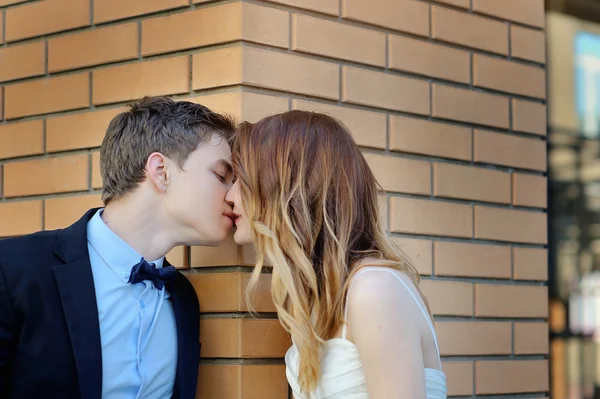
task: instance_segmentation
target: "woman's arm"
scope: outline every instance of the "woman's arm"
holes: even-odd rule
[[[348,298],[348,326],[351,339],[358,347],[365,374],[370,399],[426,399],[425,387],[424,366],[419,329],[417,323],[417,317],[424,317],[414,299],[401,282],[389,272],[376,270],[362,273],[354,280]]]

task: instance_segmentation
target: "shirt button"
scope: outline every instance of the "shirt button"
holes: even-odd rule
[[[145,308],[145,303],[142,301],[140,301],[140,306],[143,308]]]
[[[129,272],[123,272],[122,275],[124,277],[128,277],[129,276]]]

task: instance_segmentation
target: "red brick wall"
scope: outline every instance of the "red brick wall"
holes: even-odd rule
[[[290,109],[322,110],[347,123],[388,195],[382,202],[394,238],[415,261],[424,278],[423,285],[434,311],[451,396],[504,395],[544,398],[548,389],[546,205],[546,146],[544,13],[542,0],[292,0],[239,2],[174,0],[0,0],[0,237],[66,226],[99,200],[98,148],[109,120],[132,98],[162,94],[199,102],[251,122],[269,114]],[[200,398],[286,398],[287,392],[282,358],[290,341],[275,321],[266,277],[257,306],[261,319],[247,319],[243,290],[253,256],[230,241],[222,249],[176,248],[168,257],[183,268],[197,289],[203,314]]]

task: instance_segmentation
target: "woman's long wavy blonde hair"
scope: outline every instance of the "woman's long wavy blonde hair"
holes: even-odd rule
[[[352,277],[368,261],[372,266],[374,257],[377,264],[405,272],[413,280],[418,290],[419,276],[413,265],[391,241],[380,218],[378,195],[383,193],[367,163],[348,131],[340,122],[324,114],[301,111],[290,111],[265,118],[256,124],[241,124],[235,136],[233,146],[234,171],[240,185],[242,201],[251,227],[257,262],[248,287],[247,299],[252,297],[265,261],[272,264],[272,298],[282,325],[291,335],[300,355],[299,384],[304,391],[313,392],[318,384],[321,370],[319,354],[321,345],[336,334],[343,322],[346,293]]]

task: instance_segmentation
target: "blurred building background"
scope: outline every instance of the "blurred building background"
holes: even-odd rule
[[[551,397],[555,399],[567,398],[572,399],[600,397],[600,347],[598,343],[600,328],[600,128],[600,2],[587,0],[546,0],[546,12],[548,90],[549,230],[549,278],[551,346]]]

